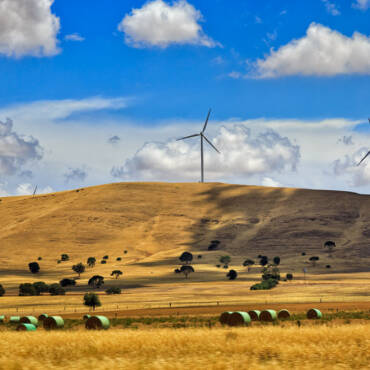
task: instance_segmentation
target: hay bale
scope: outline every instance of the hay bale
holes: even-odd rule
[[[12,316],[9,318],[9,322],[13,324],[21,322],[20,321],[20,316]]]
[[[320,310],[314,308],[307,311],[307,318],[310,319],[321,319],[322,317],[322,312],[321,314]]]
[[[251,319],[248,313],[246,312],[236,311],[238,312],[234,312],[229,316],[228,321],[228,325],[231,326],[243,326],[248,325],[251,321]]]
[[[21,318],[19,322],[21,323],[28,324],[32,324],[36,326],[38,325],[38,319],[36,317],[32,316],[25,316]]]
[[[278,319],[289,319],[291,316],[290,312],[288,310],[284,309],[283,309],[278,312]]]
[[[262,313],[258,310],[250,310],[248,313],[252,321],[259,321],[260,317],[260,313]]]
[[[58,316],[51,316],[44,319],[43,324],[44,329],[48,330],[52,330],[59,329],[64,327],[64,321],[62,317]]]
[[[260,315],[260,319],[261,321],[270,322],[275,321],[277,318],[277,314],[275,310],[268,309],[270,310],[263,310]]]
[[[90,318],[92,316],[88,314],[86,314],[83,316],[83,320],[86,320]]]
[[[109,329],[110,325],[110,322],[108,318],[104,316],[93,316],[86,320],[86,325],[85,323],[86,329]]]
[[[45,320],[48,316],[47,314],[40,314],[38,317],[38,321],[40,321],[40,322]]]
[[[222,325],[224,325],[228,324],[228,320],[230,316],[233,312],[229,311],[225,311],[227,312],[223,312],[220,316],[219,321]]]
[[[36,331],[36,329],[37,329],[35,325],[26,323],[21,323],[17,328],[16,330],[19,331]]]

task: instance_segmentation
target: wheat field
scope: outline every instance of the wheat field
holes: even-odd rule
[[[368,369],[370,362],[370,324],[361,324],[328,326],[324,325],[297,328],[293,327],[272,326],[239,328],[159,329],[130,330],[116,329],[102,332],[90,331],[69,331],[22,333],[14,332],[2,332],[0,336],[0,369],[84,369],[89,368],[110,370],[113,368],[137,370],[142,369],[168,370],[177,369],[271,369],[275,368],[294,369]]]

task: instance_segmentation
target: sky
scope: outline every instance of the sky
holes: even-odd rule
[[[201,132],[208,110],[212,110],[205,135],[220,153],[205,145],[205,181],[349,191],[370,194],[370,156],[357,167],[370,148],[370,0],[245,0],[241,1],[219,0],[88,0],[0,0],[0,196],[31,194],[37,184],[39,194],[119,181],[145,181],[198,182],[200,178],[200,137],[179,141],[175,139]]]

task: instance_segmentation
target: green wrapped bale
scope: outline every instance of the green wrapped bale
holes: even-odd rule
[[[9,322],[12,324],[15,324],[20,322],[20,316],[12,316],[9,318]]]
[[[0,315],[0,323],[4,323],[6,318],[5,315]]]
[[[92,330],[103,329],[109,329],[110,325],[110,322],[108,318],[104,316],[93,316],[86,320],[86,321],[85,325],[86,329]]]
[[[17,328],[16,330],[19,331],[36,331],[37,327],[35,325],[26,323],[21,323]]]
[[[21,318],[19,322],[21,323],[28,324],[34,324],[32,325],[38,326],[38,319],[36,317],[32,316],[25,316]]]
[[[322,314],[320,310],[314,308],[307,311],[307,318],[310,319],[320,319],[322,318]]]
[[[229,316],[228,321],[228,325],[231,326],[245,326],[251,323],[251,319],[248,313],[246,312],[236,311],[238,312],[234,312]]]
[[[260,317],[260,313],[262,313],[258,310],[251,310],[247,313],[249,314],[252,321],[259,321]]]
[[[291,316],[290,312],[288,310],[284,309],[283,309],[278,312],[278,319],[282,320],[287,319],[289,319]]]
[[[275,310],[268,309],[270,310],[263,310],[260,315],[260,321],[268,322],[272,322],[276,320],[277,320],[277,314]]]
[[[229,324],[228,323],[228,322],[230,315],[234,312],[230,311],[226,311],[228,312],[224,312],[220,315],[219,322],[223,325]]]
[[[83,317],[83,321],[84,319],[85,321],[91,317],[91,315],[87,314],[86,313]]]
[[[45,319],[43,322],[43,328],[47,330],[51,330],[60,329],[64,327],[64,319],[60,316],[50,316],[46,318]]]
[[[38,317],[38,321],[41,322],[45,320],[48,316],[47,314],[40,314]]]

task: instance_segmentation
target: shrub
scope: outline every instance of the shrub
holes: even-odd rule
[[[5,294],[5,290],[1,284],[0,285],[0,297],[1,297]]]
[[[290,281],[293,280],[293,274],[289,273],[286,274],[286,279]]]
[[[116,260],[117,261],[121,261],[123,259],[121,257],[117,257]]]
[[[109,259],[109,257],[110,256],[106,255],[102,258],[105,260]]]
[[[81,273],[85,272],[85,267],[81,262],[77,264],[72,266],[72,270],[78,274],[78,277],[80,277]]]
[[[38,257],[38,261],[41,261],[42,259],[42,257]]]
[[[107,289],[106,292],[108,294],[121,294],[121,289],[118,287],[111,287]]]
[[[178,274],[182,272],[181,271],[180,269],[176,269],[175,268],[174,273]]]
[[[100,264],[101,263],[102,264],[106,264],[106,260],[101,260]]]
[[[76,285],[76,281],[73,279],[72,279],[64,278],[66,279],[62,279],[59,283],[62,287],[73,286],[74,286]]]
[[[231,257],[227,255],[223,255],[225,256],[221,256],[219,259],[219,262],[227,266],[228,266],[231,261]]]
[[[331,268],[331,265],[326,265],[326,268]]]
[[[40,268],[39,264],[36,262],[32,262],[27,266],[29,266],[29,270],[34,274],[39,272]]]
[[[124,250],[124,254],[127,254],[129,252],[126,250]]]
[[[198,255],[197,258],[200,259],[202,258],[202,255]]]
[[[37,282],[33,283],[33,285],[36,291],[37,295],[40,295],[40,293],[47,293],[49,291],[49,287],[45,282],[39,281],[41,282]]]
[[[230,270],[226,276],[227,278],[228,276],[229,280],[235,280],[237,277],[237,272],[234,270]]]
[[[208,248],[208,250],[216,250],[218,247],[220,243],[220,241],[218,240],[212,240]]]
[[[273,258],[273,261],[275,265],[279,265],[280,263],[280,257],[277,256]]]
[[[230,266],[227,265],[224,265],[223,268],[226,269]]]
[[[96,258],[94,257],[88,257],[87,261],[87,265],[90,267],[94,267],[96,262]]]
[[[254,261],[250,259],[246,259],[243,263],[243,266],[247,267],[247,271],[249,272],[250,271],[250,267],[254,265],[255,263]]]
[[[317,261],[319,260],[319,257],[317,256],[313,256],[309,258],[309,261],[311,261],[313,266],[315,266]]]
[[[57,295],[65,295],[65,289],[58,283],[54,283],[49,286],[49,293],[54,296]]]
[[[101,303],[98,296],[94,293],[86,293],[83,298],[84,302],[83,304],[87,306],[92,307],[94,311],[96,306],[97,307],[101,306]]]
[[[193,255],[189,252],[183,252],[179,258],[180,261],[185,264],[189,264],[193,259]]]
[[[57,260],[57,264],[60,264],[62,261],[61,260]]]
[[[67,254],[62,254],[61,257],[61,261],[64,261],[62,262],[67,261],[69,260],[69,255]]]
[[[266,256],[262,256],[258,258],[260,258],[260,265],[263,266],[267,265],[268,263],[268,257]]]
[[[33,296],[37,295],[37,292],[33,284],[29,283],[24,283],[19,285],[19,296]]]
[[[268,266],[263,268],[262,271],[262,280],[267,280],[271,279],[280,280],[280,273],[279,268],[274,265],[268,265]]]
[[[250,290],[266,290],[271,289],[277,285],[278,283],[278,281],[274,279],[267,279],[269,280],[264,280],[257,284],[252,285],[250,288]]]
[[[303,251],[301,255],[304,256],[307,254],[304,252]]]
[[[216,267],[219,268],[222,266],[219,264],[217,264]]]

